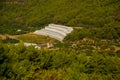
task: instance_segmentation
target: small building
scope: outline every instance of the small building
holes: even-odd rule
[[[23,30],[19,29],[18,28],[17,32],[21,32]]]
[[[37,46],[37,44],[33,43],[24,43],[24,46],[28,47],[29,46]]]
[[[48,42],[47,44],[47,48],[51,48],[54,47],[54,43],[52,42]]]

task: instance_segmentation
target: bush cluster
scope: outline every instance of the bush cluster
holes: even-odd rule
[[[73,51],[68,51],[66,52],[63,48],[62,50],[54,51],[38,50],[31,46],[30,47],[26,47],[21,43],[18,45],[17,46],[8,44],[10,46],[0,43],[0,79],[3,80],[22,80],[20,79],[27,80],[33,80],[37,79],[42,80],[81,80],[109,80],[107,79],[114,80],[119,80],[120,78],[120,59],[117,57],[106,55],[105,53],[101,54],[94,52],[88,53],[92,55],[89,55],[88,57],[87,52],[85,53],[80,52],[78,54],[77,51],[71,50]]]
[[[120,1],[118,0],[103,0],[105,1],[97,0],[91,0],[93,1],[86,0],[82,1],[84,0],[63,0],[55,1],[57,0],[47,0],[49,1],[43,0],[38,1],[36,0],[28,0],[22,2],[25,4],[19,4],[19,1],[16,3],[13,2],[17,0],[15,0],[11,1],[14,3],[10,3],[10,0],[5,0],[2,5],[1,3],[2,8],[0,10],[0,19],[1,17],[0,26],[0,33],[6,33],[8,32],[10,34],[18,34],[16,33],[12,33],[17,29],[21,28],[25,28],[22,33],[24,33],[24,31],[26,31],[26,27],[40,27],[44,25],[46,25],[50,23],[54,23],[66,25],[70,26],[74,26],[91,27],[96,26],[100,27],[104,27],[107,25],[112,23],[114,21],[117,27],[120,24],[116,24],[116,23],[120,23],[120,15],[119,17],[120,11],[119,12]],[[28,32],[30,30],[28,29],[27,29]]]

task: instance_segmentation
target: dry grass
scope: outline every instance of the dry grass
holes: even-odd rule
[[[0,39],[5,39],[6,37],[2,35],[0,35]]]
[[[20,41],[26,42],[37,43],[41,44],[39,43],[45,43],[51,41],[56,41],[56,40],[49,37],[44,36],[40,35],[36,35],[31,33],[27,34],[25,34],[17,36],[17,39],[22,40]]]

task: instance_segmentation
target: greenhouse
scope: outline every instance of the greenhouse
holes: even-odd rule
[[[60,41],[64,41],[63,40],[67,35],[69,33],[74,30],[72,29],[74,28],[65,26],[53,24],[49,24],[49,25],[44,28],[45,29],[37,30],[33,33],[35,34],[42,35],[51,37],[52,38],[56,39]]]

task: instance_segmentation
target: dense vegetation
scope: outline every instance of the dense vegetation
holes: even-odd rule
[[[0,42],[5,43],[19,43],[19,40],[13,39],[12,39],[8,38],[10,39],[0,40]]]
[[[38,50],[31,46],[29,47],[24,47],[24,45],[22,43],[16,46],[14,45],[3,45],[1,42],[0,47],[0,79],[3,80],[82,80],[119,80],[120,78],[120,61],[119,57],[115,56],[111,56],[109,55],[105,52],[101,54],[102,53],[97,52],[93,52],[89,54],[89,55],[83,52],[77,52],[73,49],[70,50],[66,48],[66,49],[61,48],[60,50],[56,51],[54,51]]]
[[[5,35],[1,35],[0,40],[0,80],[120,80],[120,0],[0,0],[0,34],[5,34]],[[43,27],[49,24],[49,23],[53,23],[65,25],[72,26],[74,27],[74,31],[66,37],[63,43],[57,41],[53,39],[48,38],[41,36],[30,34],[16,36],[15,34],[22,34],[30,32]],[[40,43],[38,44],[45,43],[51,41],[56,42],[55,46],[58,49],[44,49],[38,50],[32,46],[26,47],[23,45],[22,41],[25,42]],[[4,39],[3,37],[7,34],[13,34],[15,39],[10,38]],[[20,44],[16,45],[10,43],[18,43],[20,39]]]
[[[86,37],[88,38],[95,39],[102,39],[115,40],[119,38],[120,38],[120,26],[116,27],[108,26],[104,26],[106,27],[98,28],[88,28],[78,29],[74,29],[74,31],[67,36],[66,39],[70,41],[73,41],[82,39]]]
[[[120,1],[118,0],[79,0],[57,0],[35,0],[15,0],[9,1],[11,0],[5,0],[7,1],[3,1],[1,10],[0,11],[0,19],[1,17],[0,26],[0,33],[5,34],[3,33],[16,34],[27,33],[28,31],[32,31],[36,29],[35,27],[39,28],[50,23],[54,23],[66,25],[73,26],[92,27],[100,27],[111,26],[118,27],[120,24],[120,10],[119,12],[120,6]],[[22,29],[22,32],[20,33],[16,32],[17,29]],[[113,24],[115,25],[112,25]]]

